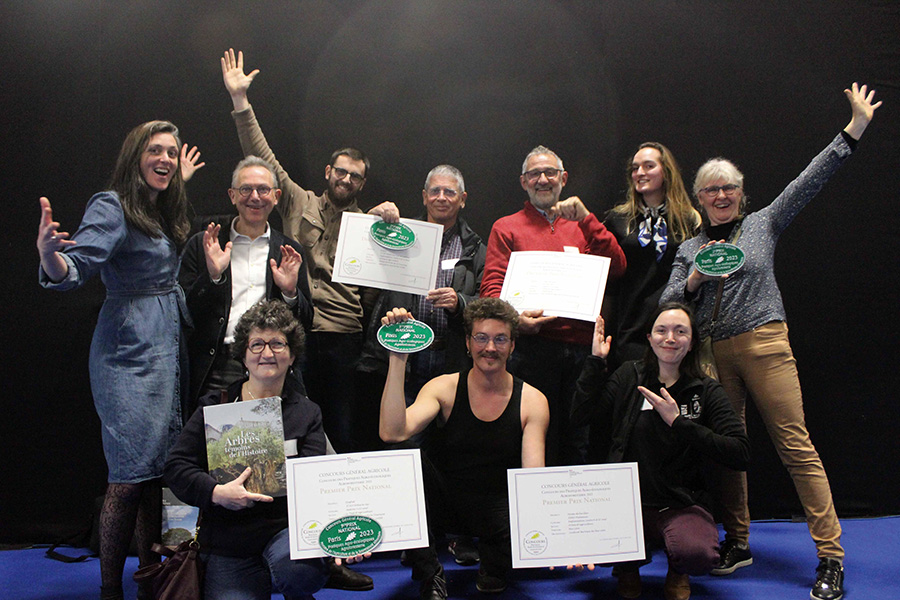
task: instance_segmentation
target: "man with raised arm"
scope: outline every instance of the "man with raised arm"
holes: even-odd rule
[[[282,195],[276,207],[282,217],[284,233],[306,248],[308,281],[314,307],[312,326],[307,335],[305,382],[309,398],[321,407],[325,431],[337,452],[352,452],[355,409],[355,367],[363,342],[364,307],[372,308],[378,292],[332,281],[333,261],[343,212],[362,212],[357,204],[357,196],[364,186],[369,169],[369,160],[360,150],[345,147],[334,152],[325,168],[326,191],[317,195],[294,182],[280,164],[266,141],[247,96],[248,88],[260,70],[244,73],[242,53],[229,49],[221,60],[223,80],[233,104],[233,115],[244,155],[259,156],[273,165]],[[326,586],[351,590],[372,589],[372,579],[344,568],[332,570],[331,578]],[[368,211],[391,223],[399,221],[399,211],[392,202],[384,202]]]
[[[378,292],[332,281],[333,261],[343,212],[362,212],[357,204],[357,196],[364,186],[369,169],[369,160],[360,150],[345,147],[334,152],[324,171],[327,188],[320,196],[305,189],[292,180],[276,158],[265,138],[247,96],[248,89],[259,70],[244,74],[242,53],[229,49],[221,60],[224,84],[233,102],[233,115],[244,154],[259,156],[274,165],[282,195],[276,208],[282,216],[284,233],[307,248],[309,285],[314,306],[313,324],[307,338],[307,366],[304,377],[310,398],[321,406],[325,431],[338,453],[354,450],[353,436],[355,405],[354,375],[363,340],[364,306],[371,309]],[[399,221],[399,211],[392,202],[384,202],[368,211],[391,223]]]
[[[434,535],[449,529],[479,537],[481,564],[476,580],[478,591],[496,593],[505,590],[507,573],[511,567],[511,551],[506,469],[544,467],[544,447],[549,418],[548,402],[543,394],[507,371],[506,363],[515,346],[519,315],[511,305],[496,298],[473,300],[465,309],[466,346],[474,361],[471,369],[434,378],[423,386],[414,403],[407,408],[404,393],[406,354],[391,352],[388,373],[381,404],[380,435],[385,442],[402,442],[421,432],[434,421],[437,425],[423,443],[423,471],[431,544],[428,548],[407,550],[407,557],[413,568],[413,578],[421,582],[420,597],[426,600],[439,600],[447,597],[446,582],[434,546]],[[382,322],[386,326],[413,318],[404,308],[388,311]]]
[[[522,210],[497,220],[494,224],[488,241],[486,263],[481,289],[481,297],[499,297],[511,254],[515,251],[559,251],[605,256],[611,259],[609,278],[615,278],[624,274],[626,263],[624,255],[615,238],[577,196],[560,201],[560,194],[568,179],[562,160],[555,152],[543,146],[537,146],[527,155],[523,164],[520,184],[530,197]],[[552,422],[547,441],[547,462],[551,465],[584,463],[587,449],[587,428],[573,431],[568,426],[570,407],[576,383],[585,359],[590,352],[592,323],[543,315],[543,310],[526,310],[520,315],[519,328],[521,335],[517,349],[510,362],[510,371],[535,386],[546,395],[550,406]]]

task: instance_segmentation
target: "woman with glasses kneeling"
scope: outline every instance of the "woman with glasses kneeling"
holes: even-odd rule
[[[287,500],[249,492],[242,485],[251,473],[249,466],[236,480],[221,485],[209,474],[203,410],[196,410],[170,453],[165,472],[166,482],[181,500],[201,508],[202,516],[198,539],[201,555],[206,563],[204,590],[206,600],[226,599],[269,600],[273,592],[283,594],[287,599],[308,598],[325,584],[329,571],[325,559],[290,560]],[[230,385],[223,399],[222,392],[215,391],[201,397],[200,406],[277,396],[281,398],[285,446],[297,449],[290,457],[323,455],[326,447],[320,408],[300,392],[295,377],[286,377],[294,359],[303,352],[304,336],[302,328],[283,301],[271,300],[258,302],[241,317],[236,327],[233,347],[236,357],[246,366],[247,378]]]
[[[607,455],[608,462],[638,462],[645,540],[650,544],[662,542],[668,555],[669,567],[664,589],[666,600],[685,600],[690,597],[689,575],[705,574],[718,564],[719,556],[718,533],[710,511],[704,476],[710,460],[737,469],[746,469],[750,455],[749,441],[721,386],[715,380],[703,376],[699,367],[697,330],[690,308],[678,303],[665,303],[652,314],[647,329],[649,344],[643,360],[626,362],[610,376],[605,366],[613,338],[605,335],[603,317],[597,317],[592,343],[592,356],[588,357],[577,384],[572,415],[573,422],[584,423],[597,419],[610,421],[612,434]],[[619,594],[626,598],[636,598],[641,594],[640,561],[616,566]]]

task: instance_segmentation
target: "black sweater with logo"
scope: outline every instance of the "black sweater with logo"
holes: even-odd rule
[[[644,399],[636,387],[642,385],[658,393],[662,385],[647,373],[642,361],[629,361],[609,376],[604,359],[589,356],[577,383],[572,412],[573,425],[592,423],[606,425],[611,434],[603,443],[608,445],[607,462],[638,462],[643,505],[660,509],[668,507],[683,507],[698,504],[709,508],[707,477],[710,461],[738,470],[746,470],[750,460],[749,440],[722,387],[711,378],[694,379],[684,376],[668,390],[679,406],[680,414],[669,428],[653,408],[642,410]]]

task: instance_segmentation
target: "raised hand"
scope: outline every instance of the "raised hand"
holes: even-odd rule
[[[611,347],[612,337],[610,336],[605,336],[605,323],[603,317],[598,314],[595,324],[592,341],[592,355],[605,359],[608,355]]]
[[[680,414],[678,406],[666,388],[661,388],[661,395],[656,394],[644,386],[638,386],[638,390],[653,407],[656,412],[658,413],[667,425],[672,426],[675,419]]]
[[[205,166],[205,162],[198,163],[200,153],[196,145],[188,151],[188,144],[183,144],[180,155],[180,160],[179,162],[182,178],[185,182],[189,181],[193,176],[196,171]]]
[[[212,493],[212,502],[230,510],[239,510],[254,506],[256,502],[272,502],[273,498],[269,496],[250,492],[245,489],[244,483],[253,471],[248,466],[237,478],[225,484],[216,485]]]
[[[243,110],[249,107],[249,102],[247,98],[247,91],[256,75],[260,72],[257,68],[248,74],[244,74],[243,55],[240,50],[235,58],[234,49],[230,49],[224,53],[221,63],[223,78],[226,89],[231,97],[236,111]]]
[[[281,261],[280,266],[274,259],[270,259],[270,266],[273,276],[273,281],[286,297],[291,298],[296,296],[299,276],[299,270],[302,263],[302,257],[298,251],[291,246],[287,245],[281,245]]]
[[[414,319],[413,315],[404,308],[393,307],[393,309],[387,312],[381,320],[382,325],[389,325],[403,322]]]
[[[68,240],[70,233],[58,231],[60,223],[53,221],[51,205],[47,197],[40,197],[39,202],[41,209],[41,215],[36,245],[39,252],[42,267],[51,281],[58,282],[65,278],[68,271],[67,263],[57,253],[67,247],[76,245],[75,240]]]
[[[211,222],[207,227],[204,233],[203,240],[203,249],[210,278],[214,281],[218,281],[230,263],[232,245],[231,241],[227,242],[224,249],[219,244],[218,237],[221,229],[220,225]]]
[[[850,102],[852,113],[852,118],[845,130],[850,136],[857,140],[859,139],[873,117],[875,110],[881,106],[882,102],[872,103],[875,94],[875,90],[868,91],[868,87],[864,84],[860,87],[855,81],[849,89],[845,89],[844,92]]]

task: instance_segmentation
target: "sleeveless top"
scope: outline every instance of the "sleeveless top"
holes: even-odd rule
[[[454,405],[446,423],[436,429],[427,450],[430,459],[449,484],[476,494],[507,495],[507,468],[521,468],[522,438],[521,411],[522,379],[515,377],[511,396],[502,414],[491,422],[482,421],[474,415],[470,406],[467,384],[468,370],[460,372]]]

